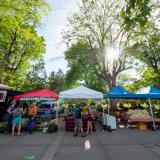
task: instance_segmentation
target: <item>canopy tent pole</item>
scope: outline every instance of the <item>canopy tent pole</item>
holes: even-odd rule
[[[110,104],[109,106],[110,99],[108,99],[108,108],[107,106],[108,111],[108,115],[110,115]]]
[[[156,129],[156,128],[154,116],[152,107],[150,99],[148,99],[149,103],[150,111],[152,117],[153,127],[155,131]]]
[[[59,113],[59,101],[57,99],[57,107],[58,109],[56,111],[56,123],[58,126]]]
[[[157,99],[158,108],[160,105],[159,100]]]

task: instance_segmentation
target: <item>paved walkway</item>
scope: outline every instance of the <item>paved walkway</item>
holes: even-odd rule
[[[148,131],[131,130],[125,129],[120,129],[111,133],[106,132],[98,131],[95,133],[84,138],[78,137],[76,138],[72,137],[73,133],[65,133],[65,136],[56,155],[54,159],[57,160],[61,160],[65,159],[70,160],[104,160],[144,160],[142,159],[149,160],[159,160],[160,158],[160,136],[158,132]],[[86,142],[91,144],[90,145],[90,149],[86,150],[86,145],[85,147]]]
[[[26,157],[29,157],[33,155],[36,156],[37,159],[40,160],[40,159],[50,146],[53,141],[54,141],[58,134],[59,133],[51,134],[45,134],[38,132],[36,132],[32,134],[31,135],[27,133],[22,133],[22,136],[16,136],[0,134],[0,160],[23,160],[25,156]]]
[[[17,160],[22,160],[26,157],[34,155],[36,158],[36,160],[136,160],[160,160],[160,131],[142,131],[134,129],[119,129],[110,133],[98,130],[97,132],[90,135],[84,138],[80,137],[73,137],[73,133],[69,132],[65,133],[62,127],[61,127],[58,133],[48,134],[44,134],[39,132],[35,132],[35,133],[31,135],[23,133],[23,135],[19,137],[20,136],[15,136],[0,134],[0,160],[10,160],[8,159]]]

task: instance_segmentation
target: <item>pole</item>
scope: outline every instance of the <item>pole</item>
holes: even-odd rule
[[[109,107],[110,99],[108,97],[107,102],[107,111],[108,113],[107,114],[109,115]]]
[[[107,106],[108,112],[108,116],[110,113],[109,114],[110,109],[109,100],[108,102],[108,108]]]
[[[151,104],[150,99],[148,99],[149,103],[150,110],[152,118],[153,126],[154,130],[156,130],[156,128],[154,116]]]
[[[58,120],[59,108],[59,104],[57,100],[57,104],[56,115],[56,123],[58,126]]]

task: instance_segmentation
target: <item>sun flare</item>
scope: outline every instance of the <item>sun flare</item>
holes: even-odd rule
[[[113,47],[108,47],[106,50],[106,60],[111,62],[112,64],[113,61],[118,59],[119,57],[119,52],[118,48],[111,46]]]

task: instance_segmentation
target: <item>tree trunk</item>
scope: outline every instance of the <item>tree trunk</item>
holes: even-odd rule
[[[116,86],[116,84],[117,74],[114,74],[112,75],[109,73],[106,80],[107,84],[109,88],[109,90],[110,92],[112,88]],[[117,107],[117,103],[115,99],[110,99],[110,104],[111,110],[114,109],[118,108]]]

